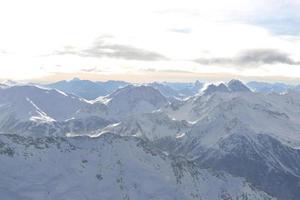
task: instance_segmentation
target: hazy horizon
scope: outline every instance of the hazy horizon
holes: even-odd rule
[[[59,75],[51,76],[47,77],[43,77],[35,79],[25,79],[21,80],[15,79],[0,79],[0,83],[7,81],[13,81],[23,83],[29,83],[46,84],[53,83],[61,81],[70,81],[76,79],[93,81],[94,82],[118,81],[122,81],[134,84],[151,83],[156,82],[161,83],[165,82],[174,83],[193,83],[199,81],[205,83],[213,83],[228,82],[234,79],[239,80],[245,83],[254,82],[271,83],[282,83],[292,85],[300,85],[300,79],[295,79],[297,78],[292,79],[288,77],[268,77],[270,78],[262,77],[245,77],[229,75],[226,77],[221,77],[217,75],[213,74],[204,74],[200,76],[197,74],[190,74],[190,76],[186,76],[191,79],[176,79],[171,78],[167,79],[162,78],[162,79],[148,79],[142,78],[142,75],[137,75],[129,76],[130,78],[123,76],[116,76],[118,75],[113,76],[109,75],[105,76],[101,75],[79,74],[61,74]]]

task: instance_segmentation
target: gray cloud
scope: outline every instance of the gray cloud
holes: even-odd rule
[[[158,53],[134,47],[129,45],[113,44],[106,43],[101,37],[100,39],[95,42],[92,46],[86,49],[83,49],[79,50],[72,46],[66,46],[63,50],[59,51],[57,51],[53,54],[58,55],[76,55],[86,57],[97,57],[95,58],[107,57],[120,58],[130,60],[140,60],[151,61],[160,60],[164,60],[168,59],[164,56]]]
[[[195,60],[195,62],[206,65],[229,65],[239,67],[244,67],[242,66],[251,67],[256,67],[265,64],[281,64],[296,65],[300,65],[300,62],[298,61],[293,60],[287,53],[274,49],[249,49],[251,50],[246,50],[240,53],[236,56],[231,58],[218,57],[210,58],[200,58]]]

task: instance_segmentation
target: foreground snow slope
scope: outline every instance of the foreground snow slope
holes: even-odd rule
[[[0,135],[0,171],[1,175],[0,184],[1,198],[13,200],[30,200],[53,199],[57,200],[108,199],[132,199],[141,200],[156,199],[169,200],[200,199],[204,200],[221,199],[238,199],[242,200],[251,199],[264,200],[271,199],[268,195],[255,189],[242,179],[228,175],[198,168],[192,163],[180,158],[168,157],[146,142],[136,138],[128,137],[121,137],[110,134],[106,134],[100,137],[91,139],[86,137],[69,138],[47,137],[36,139],[14,135]]]

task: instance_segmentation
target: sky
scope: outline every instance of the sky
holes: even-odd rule
[[[249,80],[300,82],[300,0],[294,0],[154,0],[47,0],[12,0],[0,2],[0,79],[27,80],[33,81],[48,82],[76,77],[94,80],[105,80],[114,79],[138,82],[165,81],[177,81],[182,82],[199,80],[227,80],[233,78]]]

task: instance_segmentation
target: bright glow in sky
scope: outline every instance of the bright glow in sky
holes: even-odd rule
[[[300,4],[298,0],[160,0],[108,0],[11,0],[0,2],[0,79],[7,79],[48,81],[75,76],[84,76],[93,79],[122,79],[136,81],[166,80],[179,81],[185,81],[204,77],[225,79],[234,77],[259,77],[266,80],[289,79],[300,79]]]

